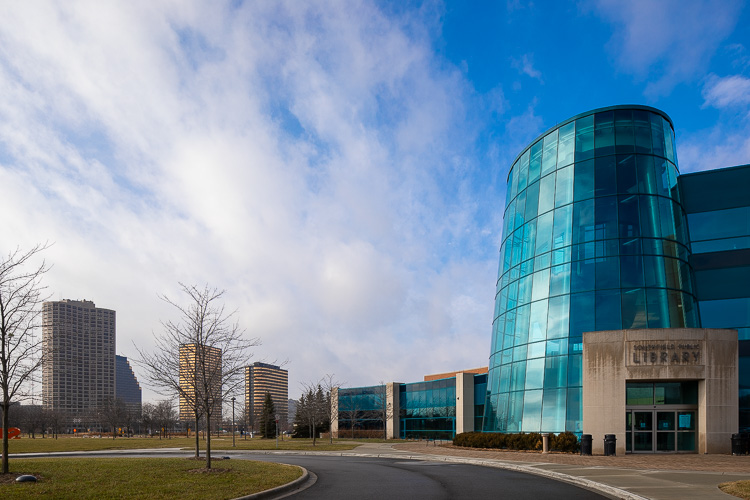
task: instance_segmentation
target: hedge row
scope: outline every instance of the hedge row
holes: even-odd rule
[[[479,448],[509,449],[512,450],[542,450],[542,437],[540,433],[517,433],[513,434],[491,433],[470,432],[456,435],[452,442],[455,446]],[[550,432],[550,449],[563,452],[573,453],[580,451],[580,446],[577,437],[574,433],[567,431],[556,435]]]

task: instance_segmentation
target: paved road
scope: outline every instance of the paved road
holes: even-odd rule
[[[595,493],[572,485],[522,473],[471,465],[409,460],[332,456],[269,455],[246,453],[232,453],[233,458],[278,462],[303,466],[318,477],[313,486],[291,496],[292,500],[383,499],[433,500],[476,499],[496,499],[553,498],[557,500],[575,499],[580,500],[607,498]]]

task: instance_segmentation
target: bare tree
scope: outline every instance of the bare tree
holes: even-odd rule
[[[171,429],[173,429],[177,421],[177,414],[172,401],[168,400],[160,400],[153,408],[153,424],[157,426],[160,434],[160,440],[162,437],[167,438]]]
[[[117,435],[117,429],[118,425],[122,425],[126,419],[127,407],[121,398],[110,398],[105,401],[103,406],[99,410],[98,418],[100,425],[104,424],[112,430],[112,436],[114,440]]]
[[[211,468],[210,433],[212,417],[221,412],[222,401],[229,395],[236,392],[244,381],[244,369],[250,357],[249,349],[259,344],[258,339],[245,339],[245,332],[234,319],[235,312],[227,312],[221,302],[224,291],[206,286],[202,288],[180,284],[181,291],[186,295],[187,305],[183,305],[165,296],[159,297],[175,308],[179,316],[179,321],[162,321],[163,330],[161,334],[155,335],[156,349],[150,353],[136,345],[140,357],[135,362],[145,370],[145,380],[159,392],[166,395],[177,395],[192,412],[196,423],[195,455],[199,457],[199,441],[197,430],[200,419],[204,418],[208,429],[206,447],[206,468]]]
[[[342,384],[335,380],[335,374],[326,374],[321,380],[319,384],[323,391],[326,399],[329,403],[327,408],[328,412],[329,434],[330,444],[333,444],[333,426],[334,418],[337,422],[339,413],[338,402],[338,390]]]
[[[30,394],[32,378],[42,362],[41,337],[34,334],[39,325],[42,303],[47,299],[45,288],[41,283],[42,278],[49,268],[44,261],[27,269],[36,256],[50,245],[45,244],[35,246],[27,251],[17,249],[9,253],[7,257],[0,261],[0,386],[2,393],[3,420],[2,425],[2,473],[8,473],[8,421],[11,402],[22,399]]]

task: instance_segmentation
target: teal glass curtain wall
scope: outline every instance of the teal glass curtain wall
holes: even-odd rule
[[[576,116],[542,135],[518,156],[509,173],[496,294],[484,430],[503,432],[580,432],[582,428],[581,390],[582,332],[637,328],[700,327],[688,261],[689,249],[686,220],[677,185],[678,170],[673,129],[670,119],[658,109],[636,106],[619,106],[596,110]]]

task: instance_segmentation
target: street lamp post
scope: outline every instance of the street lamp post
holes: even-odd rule
[[[233,442],[232,446],[236,448],[235,441],[235,404],[236,398],[232,396],[232,432]]]
[[[276,449],[278,449],[278,442],[279,428],[278,430],[279,415],[277,414],[276,413],[275,418],[276,442]]]

